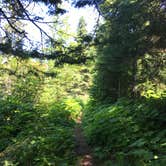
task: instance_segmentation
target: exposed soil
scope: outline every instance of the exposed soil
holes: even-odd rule
[[[75,127],[75,143],[76,141],[75,148],[75,152],[78,157],[78,161],[76,165],[77,166],[94,166],[93,162],[93,158],[92,156],[90,147],[89,147],[83,134],[83,132],[81,126],[81,118],[79,118]]]

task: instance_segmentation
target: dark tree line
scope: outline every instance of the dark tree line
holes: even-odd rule
[[[165,79],[164,68],[166,60],[166,50],[165,46],[166,42],[166,8],[165,1],[158,0],[142,1],[143,0],[130,1],[132,0],[122,1],[117,0],[110,3],[106,1],[100,5],[100,10],[103,15],[105,19],[105,23],[100,26],[97,34],[96,41],[98,55],[98,59],[96,67],[97,73],[92,92],[93,97],[98,100],[104,100],[107,98],[111,98],[113,101],[120,97],[137,97],[141,95],[142,91],[146,90],[147,86],[153,86],[155,92],[158,86],[165,84]]]

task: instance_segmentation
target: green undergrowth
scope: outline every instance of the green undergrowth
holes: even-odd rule
[[[83,117],[84,132],[87,138],[89,145],[92,147],[94,155],[96,159],[97,163],[102,163],[98,165],[107,166],[166,166],[166,139],[165,118],[166,98],[163,97],[159,99],[154,99],[150,98],[148,99],[134,100],[122,98],[113,104],[101,104],[93,102],[89,103]]]
[[[5,59],[3,56],[0,60],[0,137],[0,166],[74,166],[77,158],[74,152],[75,147],[74,128],[76,123],[75,122],[78,116],[79,116],[88,97],[87,89],[89,88],[91,77],[91,69],[83,65],[63,65],[55,68],[53,61],[43,62],[33,59],[25,60],[12,57]],[[3,64],[3,59],[7,61]]]
[[[1,100],[0,103],[1,114],[0,119],[0,131],[1,129],[0,138],[0,165],[9,166],[7,165],[16,166],[21,166],[26,165],[31,166],[55,166],[53,165],[62,166],[66,166],[75,164],[74,145],[74,141],[73,130],[75,123],[74,118],[70,110],[64,109],[68,106],[61,103],[55,104],[53,105],[51,110],[46,110],[38,106],[32,106],[31,104],[19,103],[16,104],[13,100]]]

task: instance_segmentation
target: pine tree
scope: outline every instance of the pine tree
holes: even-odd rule
[[[166,55],[164,46],[166,34],[164,30],[166,27],[165,20],[166,16],[165,11],[165,6],[160,0],[156,1],[152,0],[147,2],[148,1],[119,1],[117,0],[111,3],[113,4],[106,3],[101,5],[101,11],[106,8],[110,10],[110,14],[104,15],[106,21],[100,28],[96,41],[98,45],[98,62],[96,66],[97,72],[94,88],[92,90],[94,98],[98,100],[104,100],[107,98],[111,98],[113,102],[119,97],[134,97],[141,94],[141,89],[139,85],[146,82],[147,80],[154,83],[155,79],[156,80],[160,81],[159,77],[161,77],[160,72],[163,68],[165,61],[164,55]]]
[[[77,29],[77,41],[79,42],[83,42],[85,37],[86,37],[87,33],[86,24],[84,17],[82,17],[84,16],[80,17]]]

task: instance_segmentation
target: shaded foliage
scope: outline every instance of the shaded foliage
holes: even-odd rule
[[[79,22],[75,42],[67,43],[67,37],[60,32],[57,40],[50,39],[52,45],[48,47],[48,55],[36,50],[28,51],[23,49],[23,40],[25,32],[20,29],[16,29],[18,25],[12,24],[5,14],[6,10],[11,11],[11,16],[19,16],[19,18],[29,18],[29,14],[24,8],[22,1],[16,1],[17,3],[10,9],[12,1],[4,1],[3,6],[5,4],[9,5],[7,9],[0,9],[0,15],[6,19],[10,27],[6,31],[6,35],[9,35],[6,42],[0,42],[0,49],[7,54],[11,54],[18,57],[5,60],[5,58],[1,59],[0,70],[0,84],[1,88],[0,99],[0,164],[3,165],[63,165],[74,165],[76,162],[76,157],[74,153],[74,144],[73,129],[75,125],[75,121],[80,118],[81,112],[89,98],[88,91],[92,84],[91,93],[91,98],[83,114],[83,128],[89,144],[92,148],[93,153],[98,165],[107,166],[115,165],[128,166],[138,166],[142,165],[151,166],[155,165],[164,166],[166,162],[165,141],[165,117],[166,99],[165,88],[166,74],[165,65],[166,61],[165,43],[166,35],[165,30],[166,6],[165,1],[157,0],[144,1],[140,0],[128,0],[122,1],[118,0],[110,1],[87,0],[83,1],[75,1],[77,7],[81,7],[87,5],[94,5],[103,17],[103,22],[98,28],[94,41],[92,34],[87,34],[85,21],[82,17]],[[43,2],[49,5],[51,11],[53,6],[60,11],[62,10],[55,7],[62,1],[56,1],[34,0],[34,2]],[[97,59],[96,68],[93,70],[94,61],[86,61],[96,56],[96,48],[97,50]],[[41,61],[34,59],[28,59],[29,56],[41,59],[57,59],[54,61]],[[33,17],[33,24],[42,18]],[[91,75],[95,73],[93,85],[91,79]],[[82,64],[80,65],[68,65],[73,63]],[[15,13],[16,9],[20,9],[19,13]],[[90,42],[94,42],[92,47]],[[44,32],[38,27],[43,34]],[[9,33],[9,29],[13,30]]]
[[[145,99],[136,101],[123,98],[118,100],[115,104],[99,104],[91,103],[87,108],[87,110],[84,115],[84,130],[86,135],[88,139],[89,144],[93,147],[94,153],[99,163],[102,163],[98,165],[121,165],[125,166],[130,165],[145,165],[149,166],[156,165],[164,166],[166,161],[165,154],[165,137],[166,131],[164,126],[165,122],[165,108],[166,104],[165,95],[160,99]]]
[[[73,130],[75,125],[75,121],[80,114],[81,111],[84,104],[81,99],[87,100],[88,96],[87,91],[90,81],[90,70],[85,66],[78,66],[65,65],[55,69],[53,61],[42,62],[37,60],[31,59],[27,60],[13,57],[1,57],[0,72],[0,84],[1,88],[0,103],[0,131],[1,129],[0,138],[0,165],[43,165],[74,165],[76,161],[76,157],[74,151],[75,146],[74,141],[74,134]],[[55,77],[46,74],[48,73],[53,73]]]
[[[136,1],[114,1],[110,4],[105,2],[101,6],[101,10],[105,7],[107,7],[112,15],[105,17],[105,23],[100,26],[96,39],[96,43],[98,48],[98,61],[96,66],[97,74],[94,83],[94,87],[92,90],[92,96],[97,99],[101,100],[105,100],[106,98],[110,98],[114,101],[119,97],[136,97],[140,96],[141,88],[144,89],[142,85],[148,81],[154,84],[165,84],[162,78],[165,71],[164,67],[166,62],[165,57],[165,44],[164,46],[166,33],[165,32],[165,7],[166,6],[162,7],[162,1]]]

